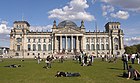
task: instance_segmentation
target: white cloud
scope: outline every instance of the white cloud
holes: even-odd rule
[[[87,0],[72,0],[67,4],[69,5],[62,7],[64,8],[57,8],[52,10],[48,12],[50,14],[48,18],[57,18],[61,20],[83,20],[90,21],[95,20],[95,17],[89,13],[84,10],[86,9],[90,6],[87,4]]]
[[[54,25],[49,25],[45,26],[30,26],[30,30],[33,31],[51,31],[51,30],[53,26]]]
[[[126,11],[119,11],[115,13],[111,13],[110,16],[116,18],[124,19],[128,19],[129,15],[130,14]]]
[[[132,45],[136,44],[140,44],[140,37],[132,37],[130,38],[125,38],[124,40],[124,44],[129,46]]]
[[[102,11],[103,11],[102,15],[105,16],[109,13],[114,11],[114,7],[110,5],[102,5],[101,8],[102,6]]]
[[[103,2],[108,3],[115,6],[118,6],[124,9],[132,11],[136,11],[140,12],[140,0],[100,0]]]
[[[3,21],[2,21],[0,25],[0,34],[9,34],[10,32],[10,28],[12,27],[7,27],[7,23],[9,22]]]

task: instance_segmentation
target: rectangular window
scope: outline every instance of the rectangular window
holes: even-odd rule
[[[89,42],[89,38],[87,36],[86,41],[88,44]]]
[[[51,41],[51,39],[49,39],[49,44]]]
[[[35,39],[33,39],[33,42],[35,42]]]
[[[92,44],[94,42],[94,38],[92,38],[91,40]]]
[[[29,42],[32,40],[28,39],[28,43]]]
[[[44,39],[44,44],[46,41],[46,39]]]
[[[109,42],[109,38],[106,38],[106,42]]]
[[[96,41],[97,41],[98,44],[100,40],[99,36]]]
[[[101,38],[101,42],[103,43],[104,42],[104,38]]]
[[[38,42],[41,42],[41,39],[38,39]]]
[[[20,51],[20,45],[17,45],[17,51]]]

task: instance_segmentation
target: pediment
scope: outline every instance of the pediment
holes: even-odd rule
[[[83,33],[83,32],[75,28],[68,27],[66,28],[62,28],[55,33],[66,34],[79,34]]]

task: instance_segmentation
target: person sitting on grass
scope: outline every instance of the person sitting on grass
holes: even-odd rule
[[[81,75],[78,73],[73,73],[65,72],[57,71],[57,74],[54,76],[59,77],[79,77]]]
[[[139,74],[138,70],[134,69],[131,65],[129,65],[128,72],[128,74],[124,72],[123,75],[125,78],[126,76],[128,80],[129,79],[131,78],[135,80],[140,80],[140,72]]]

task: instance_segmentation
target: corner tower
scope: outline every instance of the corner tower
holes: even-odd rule
[[[110,39],[110,49],[111,47],[110,51],[112,55],[113,54],[117,55],[118,53],[118,55],[123,53],[124,51],[124,45],[123,38],[124,34],[122,29],[121,31],[120,25],[122,25],[118,22],[108,22],[105,26],[106,32],[107,32]]]

